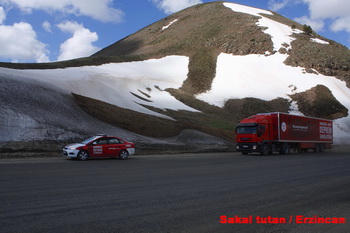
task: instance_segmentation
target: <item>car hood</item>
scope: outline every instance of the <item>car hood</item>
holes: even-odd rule
[[[72,143],[74,144],[70,144],[65,147],[70,148],[75,148],[73,149],[80,147],[85,146],[85,144],[81,143]]]

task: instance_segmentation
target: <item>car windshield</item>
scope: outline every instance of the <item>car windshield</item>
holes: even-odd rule
[[[92,137],[83,141],[82,144],[87,144],[95,140],[101,136],[95,136],[93,137]]]
[[[237,128],[237,134],[256,134],[256,131],[257,127],[255,126],[240,126],[238,127]]]

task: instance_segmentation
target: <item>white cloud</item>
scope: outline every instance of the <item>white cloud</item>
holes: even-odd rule
[[[331,29],[335,32],[341,31],[344,30],[348,32],[349,34],[350,32],[350,16],[348,17],[343,17],[336,20],[334,22],[331,26]]]
[[[74,34],[74,32],[84,29],[83,25],[81,24],[76,23],[78,22],[72,21],[66,21],[64,22],[59,24],[56,26],[64,32],[68,32]]]
[[[48,21],[44,21],[42,24],[43,29],[46,31],[51,33],[52,32],[51,29],[51,25]]]
[[[268,5],[270,10],[274,11],[278,11],[285,7],[289,2],[289,0],[283,0],[280,2],[279,2],[276,0],[269,0]]]
[[[317,0],[303,0],[309,7],[310,15],[310,19],[314,21],[316,20],[319,21],[329,19],[333,22],[330,28],[333,31],[340,31],[344,30],[350,33],[350,19],[349,15],[350,9],[350,0],[321,0],[323,1]]]
[[[36,60],[38,62],[49,62],[48,54],[48,50],[46,49],[46,45],[39,41],[35,32],[30,24],[23,22],[19,22],[21,23],[16,23],[12,26],[0,25],[0,57],[7,59],[12,59],[13,62],[26,61]]]
[[[308,4],[311,18],[314,19],[339,18],[346,17],[349,15],[350,9],[350,1],[348,0],[303,0],[304,3]]]
[[[94,53],[101,49],[97,47],[92,44],[92,43],[98,40],[98,36],[96,32],[92,32],[88,29],[84,28],[84,26],[75,22],[67,21],[56,26],[64,32],[72,33],[72,37],[65,41],[60,47],[60,54],[57,59],[58,61],[62,60],[66,60],[89,56]]]
[[[0,6],[0,25],[4,23],[2,22],[4,22],[6,18],[6,14],[3,7]]]
[[[305,24],[311,26],[314,31],[322,31],[324,28],[324,22],[323,20],[311,19],[309,17],[305,16],[297,18],[294,18],[294,22],[295,21],[299,23],[304,25]]]
[[[33,9],[38,10],[43,10],[48,12],[52,12],[57,11],[69,14],[80,15],[84,15],[103,22],[120,22],[125,14],[121,10],[111,7],[113,0],[75,0],[12,0],[0,0],[0,4],[1,3],[9,5],[13,4],[19,7],[23,12],[31,13]]]
[[[150,0],[154,3],[155,3],[157,7],[165,12],[165,13],[170,14],[174,13],[181,10],[191,6],[194,5],[202,3],[204,3],[200,0],[175,0],[177,1],[171,0]]]

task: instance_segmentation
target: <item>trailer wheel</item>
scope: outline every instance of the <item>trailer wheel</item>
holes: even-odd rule
[[[268,154],[271,155],[273,154],[273,147],[271,144],[268,148]]]
[[[280,154],[289,154],[290,152],[290,145],[287,143],[283,143],[281,147],[280,148]]]
[[[267,155],[269,152],[269,148],[268,144],[263,144],[260,152],[261,155]]]
[[[324,148],[324,144],[319,144],[319,151],[320,153],[324,152],[325,146]]]
[[[322,153],[324,150],[324,145],[322,144],[315,144],[314,152],[318,153]]]

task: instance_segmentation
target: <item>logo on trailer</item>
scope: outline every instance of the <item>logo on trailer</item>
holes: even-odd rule
[[[281,127],[281,128],[284,133],[287,129],[287,126],[285,122],[282,122]]]

